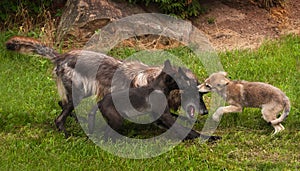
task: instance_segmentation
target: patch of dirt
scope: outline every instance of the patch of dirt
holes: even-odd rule
[[[238,49],[254,49],[260,46],[265,40],[278,38],[282,35],[291,34],[291,33],[300,35],[300,0],[284,0],[287,2],[281,7],[272,8],[269,10],[262,8],[256,2],[259,0],[200,0],[201,5],[206,9],[206,13],[190,19],[193,25],[195,26],[205,33],[215,49],[219,51]],[[122,42],[118,45],[133,47],[143,49],[163,49],[175,47],[181,44],[177,41],[166,37],[154,35],[146,35],[128,39]],[[147,6],[137,6],[135,7],[148,12],[157,12],[157,7]],[[119,3],[116,10],[126,9],[123,11],[128,12],[128,3]],[[79,37],[83,35],[89,35],[90,34],[83,29],[83,34],[75,34],[71,40],[75,40]],[[82,42],[80,40],[78,47],[83,46]],[[113,18],[111,15],[102,18]],[[93,34],[95,30],[88,30]],[[77,45],[76,43],[72,42],[71,44]],[[84,36],[84,40],[88,38]],[[81,30],[80,29],[72,29],[74,30]],[[67,43],[68,47],[70,43]],[[110,14],[109,9],[108,12]]]
[[[251,0],[218,0],[213,1],[209,0],[204,0],[201,5],[207,9],[207,13],[198,17],[192,19],[192,23],[206,34],[216,50],[221,50],[243,49],[247,48],[254,49],[258,47],[265,39],[275,39],[284,34],[300,34],[300,0],[293,0],[295,1],[288,0],[284,6],[284,8],[280,7],[273,8],[268,11],[268,10],[261,8]]]
[[[272,8],[268,10],[261,8],[253,0],[201,0],[201,5],[206,9],[206,13],[194,18],[190,19],[193,25],[195,26],[205,33],[215,49],[219,51],[238,49],[257,49],[265,40],[276,39],[283,35],[290,34],[295,34],[300,35],[300,0],[287,0],[283,7]],[[153,35],[147,35],[134,38],[131,38],[120,43],[121,46],[137,47],[141,49],[166,49],[178,46],[181,44],[180,43],[169,38]]]

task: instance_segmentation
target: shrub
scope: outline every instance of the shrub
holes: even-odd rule
[[[200,5],[198,0],[127,0],[131,3],[145,3],[146,6],[150,5],[148,4],[153,4],[158,5],[160,10],[164,13],[176,16],[182,18],[186,18],[194,16],[196,16],[201,13],[202,9],[203,10]]]
[[[53,0],[29,0],[17,1],[5,0],[1,0],[0,3],[0,22],[1,24],[0,29],[3,30],[8,30],[14,28],[18,28],[22,29],[27,28],[31,29],[30,26],[33,25],[39,25],[37,26],[43,25],[47,23],[50,16],[51,16],[50,12],[50,8],[53,3]]]

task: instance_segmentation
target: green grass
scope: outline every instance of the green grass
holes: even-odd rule
[[[57,104],[59,99],[52,76],[52,64],[48,61],[35,56],[19,55],[5,50],[3,43],[7,38],[2,32],[1,37],[0,74],[0,170],[69,170],[73,169],[80,170],[300,170],[300,163],[300,97],[300,38],[295,36],[287,36],[277,41],[267,42],[260,48],[254,51],[249,50],[220,53],[220,57],[225,70],[229,73],[232,79],[242,79],[252,81],[261,81],[270,83],[282,89],[289,97],[292,103],[292,109],[290,115],[284,123],[286,130],[278,135],[271,136],[273,129],[261,117],[260,111],[256,109],[246,109],[240,114],[229,114],[224,116],[215,134],[222,136],[222,140],[215,143],[201,143],[197,140],[181,143],[172,150],[157,157],[146,159],[128,159],[115,156],[103,150],[86,138],[80,127],[70,118],[67,124],[68,129],[74,133],[69,139],[65,139],[62,133],[57,132],[53,120],[60,112],[60,108]],[[180,57],[199,77],[202,82],[207,75],[199,62],[187,48],[178,48],[167,51]],[[123,59],[136,52],[133,48],[114,49],[110,54]],[[196,129],[201,130],[201,126],[208,116],[198,116],[199,123],[195,125]],[[209,102],[210,94],[204,98]]]

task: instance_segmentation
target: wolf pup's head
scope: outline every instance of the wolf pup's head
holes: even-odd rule
[[[198,86],[199,92],[206,93],[211,91],[218,92],[222,90],[229,84],[230,81],[227,77],[226,79],[227,73],[228,72],[221,71],[220,72],[214,73],[209,76],[210,77],[206,79],[204,83]]]

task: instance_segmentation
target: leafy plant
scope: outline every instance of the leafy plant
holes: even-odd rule
[[[208,17],[207,20],[208,24],[215,24],[215,20],[217,20],[213,17]]]
[[[15,13],[15,14],[19,12],[20,10],[21,9],[26,7],[27,10],[30,15],[35,15],[39,14],[42,10],[42,8],[46,8],[50,6],[52,2],[52,0],[49,1],[45,0],[35,0],[31,1],[27,0],[23,1],[17,1],[4,0],[0,1],[0,9],[2,12],[0,15],[1,22],[4,22],[9,16],[11,14]]]
[[[164,13],[180,17],[181,18],[186,18],[196,16],[200,14],[203,11],[200,6],[199,1],[195,0],[143,0],[139,1],[135,0],[127,0],[131,3],[145,3],[146,6],[150,5],[148,4],[153,4],[158,5],[160,10]]]
[[[34,1],[26,0],[22,1],[18,0],[18,1],[4,0],[0,1],[0,21],[1,25],[0,26],[0,30],[5,30],[5,31],[18,28],[21,32],[27,32],[31,31],[35,28],[39,27],[43,27],[45,25],[49,24],[49,22],[53,22],[53,18],[52,17],[50,17],[58,14],[58,16],[60,11],[57,9],[53,10],[51,9],[54,2],[53,0],[48,1],[46,0],[32,0]]]

